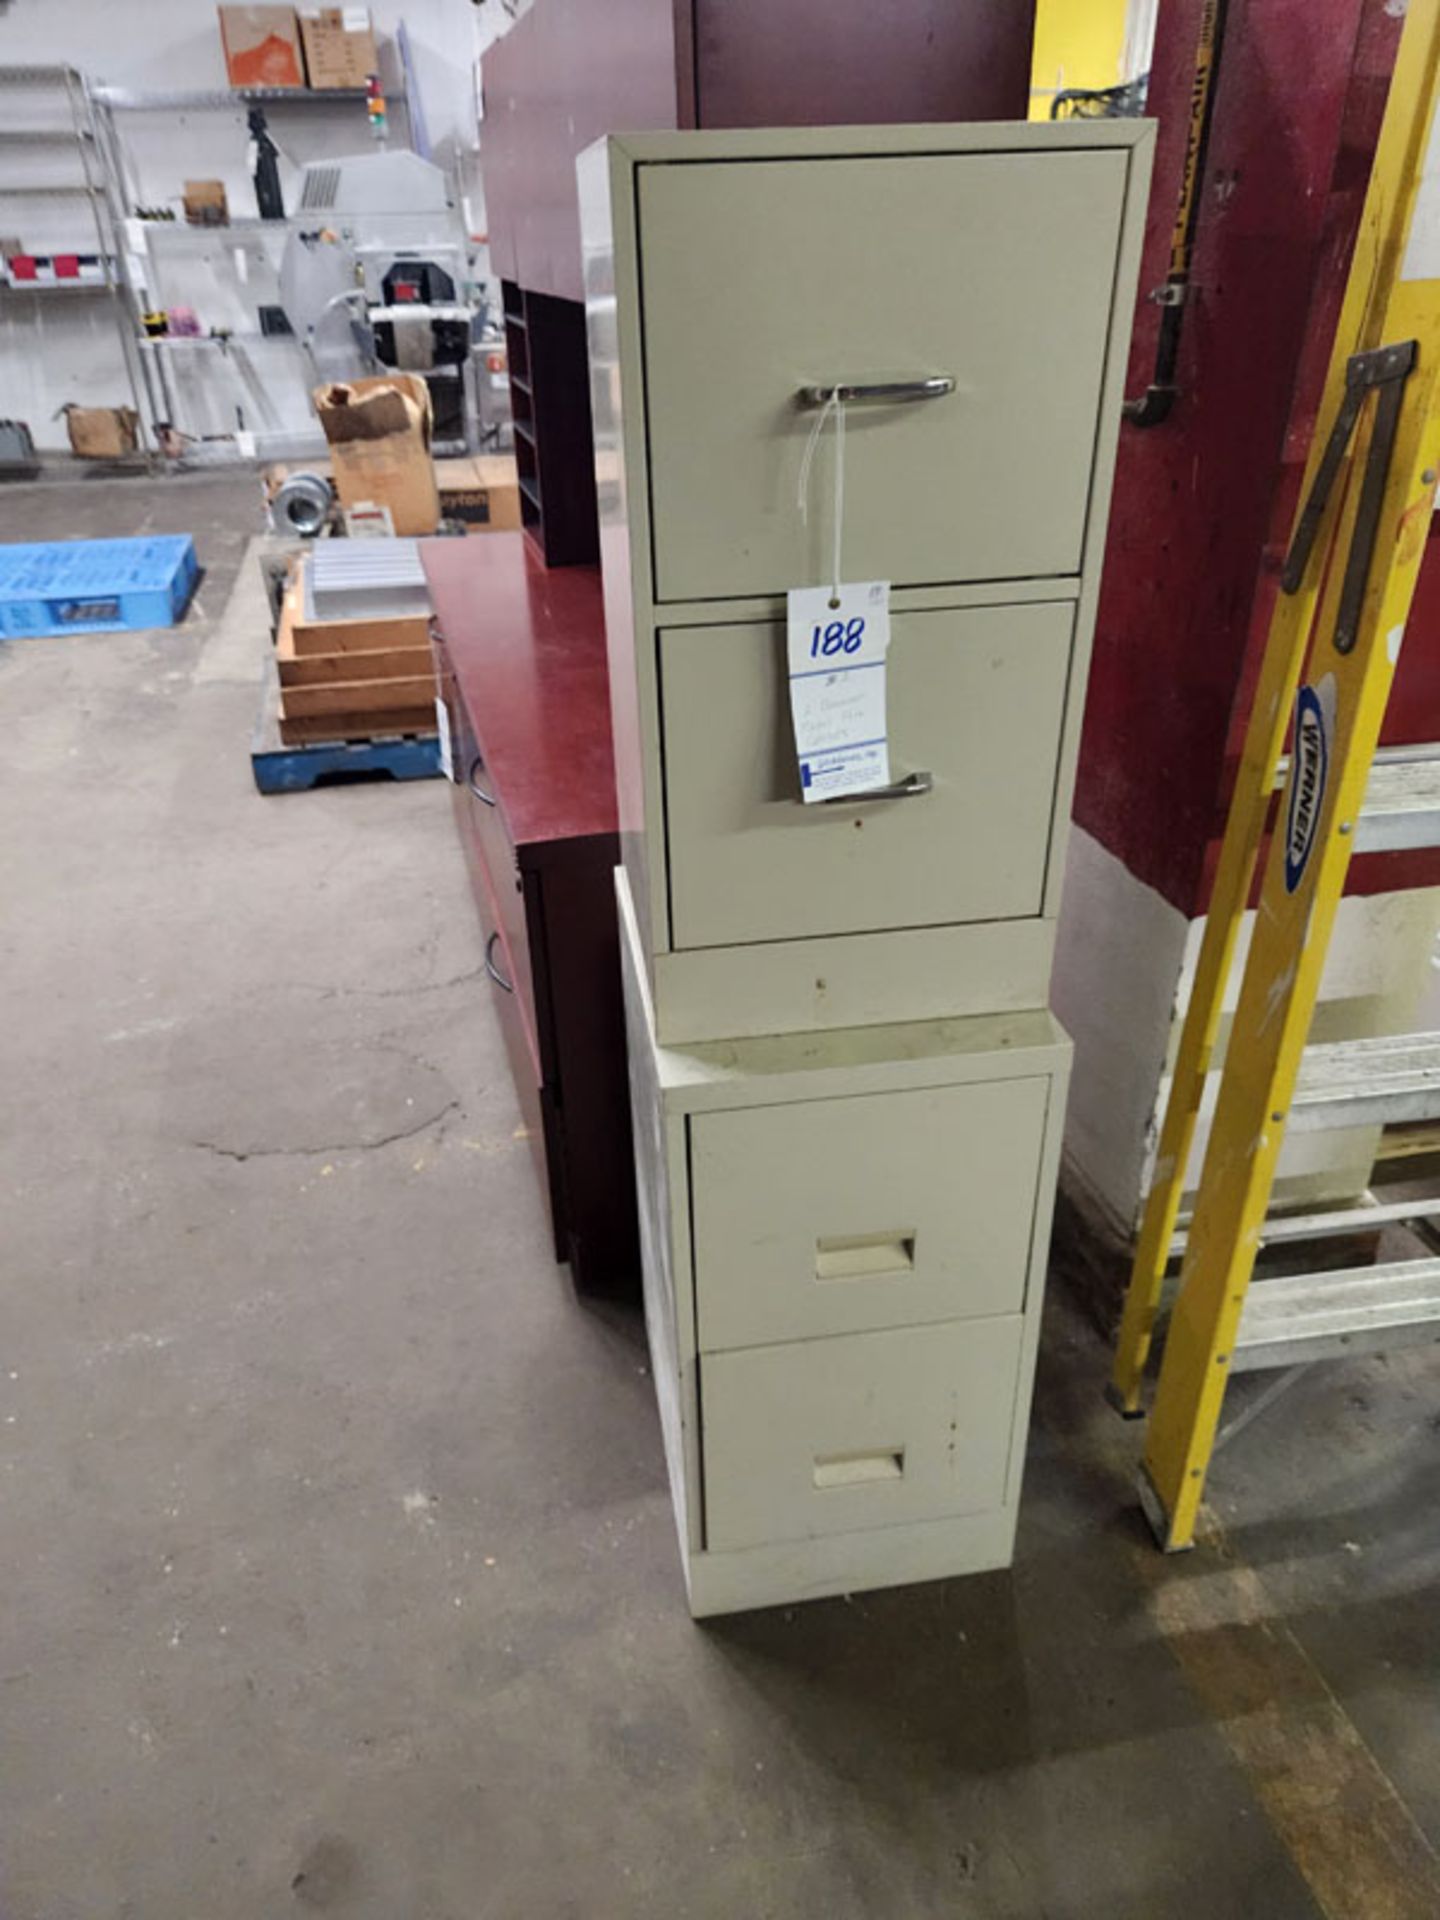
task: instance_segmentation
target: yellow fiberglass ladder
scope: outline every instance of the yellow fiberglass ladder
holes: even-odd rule
[[[1413,0],[1406,18],[1318,418],[1333,425],[1311,445],[1297,519],[1248,725],[1122,1321],[1109,1397],[1127,1414],[1139,1414],[1141,1384],[1162,1300],[1195,1126],[1220,1026],[1223,999],[1272,797],[1283,773],[1284,797],[1269,853],[1154,1398],[1141,1477],[1141,1501],[1163,1548],[1191,1546],[1227,1383],[1232,1372],[1440,1338],[1440,1258],[1251,1282],[1258,1245],[1439,1213],[1440,1205],[1355,1208],[1295,1224],[1266,1217],[1286,1128],[1440,1117],[1440,1034],[1305,1048],[1324,961],[1352,852],[1368,848],[1440,844],[1440,763],[1422,748],[1376,758],[1377,742],[1433,511],[1440,446],[1440,0]],[[1282,757],[1293,712],[1293,751]]]

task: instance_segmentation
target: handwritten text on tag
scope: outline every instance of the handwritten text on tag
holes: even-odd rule
[[[889,582],[869,582],[790,590],[787,596],[787,649],[791,701],[802,797],[808,803],[861,793],[890,783],[886,717],[886,657],[890,639]]]

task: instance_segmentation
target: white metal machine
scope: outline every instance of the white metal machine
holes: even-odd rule
[[[305,169],[296,210],[290,218],[280,271],[280,298],[290,326],[310,356],[317,381],[340,380],[389,366],[423,374],[431,388],[437,447],[466,442],[471,406],[469,360],[474,314],[466,296],[467,252],[461,220],[443,171],[410,151],[396,150],[309,163]]]

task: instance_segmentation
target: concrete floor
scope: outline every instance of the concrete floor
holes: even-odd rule
[[[553,1263],[486,992],[462,863],[439,782],[258,798],[246,758],[262,634],[221,612],[258,510],[249,479],[7,490],[5,536],[189,529],[208,568],[197,608],[181,631],[0,646],[0,937],[6,992],[0,1148],[0,1495],[0,1912],[12,1920],[259,1920],[319,1909],[350,1920],[785,1920],[1032,1920],[1431,1920],[1440,1909],[1440,1527],[1440,1352],[1312,1370],[1229,1443],[1216,1465],[1212,1538],[1185,1560],[1151,1550],[1128,1492],[1139,1436],[1101,1408],[1104,1349],[1054,1290],[1014,1573],[694,1625],[685,1612],[640,1327],[633,1315],[578,1305]]]

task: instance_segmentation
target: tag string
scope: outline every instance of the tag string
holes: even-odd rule
[[[808,524],[808,497],[810,477],[816,451],[827,420],[833,411],[835,420],[835,449],[833,502],[832,607],[839,604],[839,588],[842,576],[842,542],[844,507],[845,405],[838,387],[829,393],[814,422],[803,454],[798,483],[797,500],[803,523]]]

